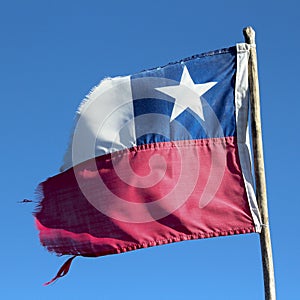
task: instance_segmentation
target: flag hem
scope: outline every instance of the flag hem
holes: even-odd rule
[[[256,232],[261,232],[262,224],[261,218],[254,190],[254,183],[251,165],[252,165],[251,158],[251,153],[249,141],[248,119],[249,107],[249,98],[248,75],[248,60],[251,46],[245,43],[236,44],[237,54],[237,66],[235,88],[235,99],[237,131],[237,141],[239,156],[243,178],[247,195],[247,198],[250,210],[255,226]]]
[[[156,246],[163,245],[185,241],[190,240],[194,240],[217,237],[237,235],[242,234],[253,233],[257,232],[255,226],[250,226],[246,227],[238,227],[223,231],[215,231],[204,233],[183,234],[173,237],[163,239],[159,239],[146,242],[138,243],[133,243],[128,245],[124,247],[114,247],[109,250],[91,254],[78,253],[74,248],[74,251],[62,252],[56,252],[58,250],[48,245],[44,245],[41,239],[41,244],[50,252],[55,253],[59,256],[66,255],[73,255],[87,257],[99,257],[103,256],[123,253],[140,249],[148,248]],[[71,239],[74,234],[78,239],[79,237],[91,239],[96,243],[97,238],[93,236],[88,233],[84,233],[76,234],[71,232],[64,229],[51,229],[52,234],[57,234],[67,236]],[[41,231],[44,226],[35,218],[36,227]],[[100,239],[99,243],[103,243],[102,239]]]

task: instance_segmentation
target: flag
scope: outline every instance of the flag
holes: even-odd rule
[[[41,243],[50,251],[62,255],[93,257],[121,253],[137,249],[187,240],[256,232],[261,232],[261,223],[253,186],[248,130],[248,70],[249,44],[237,44],[236,46],[190,57],[168,65],[148,70],[129,76],[107,78],[94,88],[78,108],[74,128],[60,173],[41,183],[38,188],[40,202],[34,214]]]

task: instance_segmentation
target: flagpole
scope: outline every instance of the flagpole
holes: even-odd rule
[[[267,198],[266,187],[265,173],[263,152],[262,133],[261,125],[260,106],[259,86],[257,64],[257,57],[255,43],[255,31],[250,27],[246,27],[243,31],[245,42],[251,45],[248,70],[249,85],[250,91],[251,115],[251,120],[252,142],[254,161],[254,167],[256,186],[256,194],[262,220],[262,230],[260,234],[260,241],[261,249],[264,280],[265,300],[276,300],[274,270],[272,254],[272,250],[268,216]]]

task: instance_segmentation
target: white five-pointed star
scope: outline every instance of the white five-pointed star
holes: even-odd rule
[[[183,72],[181,78],[180,84],[175,86],[168,86],[155,89],[176,99],[175,101],[171,117],[170,122],[173,120],[185,110],[189,108],[193,111],[204,121],[202,102],[200,97],[213,87],[218,82],[211,82],[200,84],[194,84],[192,79],[186,66],[184,66]]]

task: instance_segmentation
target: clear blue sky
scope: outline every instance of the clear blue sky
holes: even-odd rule
[[[299,270],[300,264],[299,217],[300,201],[297,189],[299,185],[299,117],[300,105],[298,91],[300,65],[298,51],[300,46],[299,33],[299,1],[198,1],[161,1],[43,0],[11,0],[0,3],[0,36],[1,150],[1,264],[0,299],[203,299],[256,300],[263,299],[263,281],[260,255],[259,236],[255,234],[183,242],[94,259],[78,258],[74,261],[69,274],[51,286],[43,287],[42,283],[51,279],[65,260],[49,253],[40,245],[32,216],[34,204],[17,204],[24,198],[33,199],[37,184],[58,172],[70,133],[76,108],[90,89],[106,76],[125,75],[192,55],[233,45],[243,41],[242,28],[252,24],[257,34],[263,129],[270,216],[278,299],[299,299]]]

